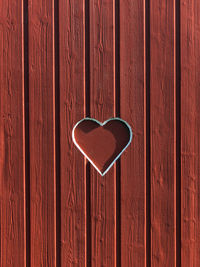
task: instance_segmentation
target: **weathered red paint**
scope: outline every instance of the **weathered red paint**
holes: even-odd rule
[[[199,67],[200,45],[200,2],[195,0],[165,1],[158,0],[148,1],[134,0],[48,1],[2,0],[0,4],[0,186],[0,223],[0,266],[5,267],[71,266],[92,267],[130,267],[134,266],[151,267],[200,267],[200,184],[199,171],[200,149],[199,140],[200,114],[200,82]],[[133,131],[133,142],[109,172],[103,177],[92,168],[73,144],[71,133],[75,123],[86,116],[90,116],[102,122],[112,117],[120,117],[129,123]]]

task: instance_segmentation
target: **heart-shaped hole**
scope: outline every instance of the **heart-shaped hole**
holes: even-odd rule
[[[123,120],[119,118],[112,118],[102,123],[94,119],[90,118],[84,118],[75,125],[72,132],[73,141],[78,148],[97,170],[102,176],[109,170],[116,160],[120,157],[123,152],[129,145],[132,139],[132,133],[131,128],[128,123]]]

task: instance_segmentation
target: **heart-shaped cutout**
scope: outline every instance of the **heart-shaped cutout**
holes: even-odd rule
[[[115,162],[121,155],[131,142],[132,138],[132,132],[131,128],[128,123],[123,120],[119,118],[113,118],[109,119],[102,123],[94,119],[90,118],[84,118],[77,123],[74,127],[72,133],[73,141],[77,147],[82,153],[91,163],[102,176],[105,175]]]

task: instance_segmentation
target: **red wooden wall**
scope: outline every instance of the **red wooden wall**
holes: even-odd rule
[[[0,5],[0,234],[0,267],[65,267],[164,267],[200,267],[200,261],[200,61],[200,1],[194,0],[52,0],[1,0]],[[114,116],[120,117],[128,122],[133,130],[133,142],[114,166],[105,176],[101,177],[74,146],[71,135],[74,124],[86,115],[102,121]]]

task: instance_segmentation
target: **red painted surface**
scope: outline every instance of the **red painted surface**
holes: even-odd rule
[[[53,27],[54,23],[53,12],[53,1],[48,1],[28,1],[29,6],[28,13],[28,53],[29,83],[25,90],[29,90],[29,147],[30,159],[29,166],[30,176],[29,175],[30,182],[30,201],[29,205],[30,211],[30,264],[32,266],[40,266],[45,265],[54,266],[56,262],[56,190],[55,186],[56,182],[55,155],[55,104],[54,59],[54,32]]]
[[[0,4],[0,190],[0,263],[2,267],[74,266],[89,267],[162,267],[200,267],[200,179],[199,175],[200,149],[199,140],[200,114],[200,77],[199,73],[200,39],[200,1],[190,0],[148,1],[134,0],[82,0],[78,1],[62,0],[56,1],[2,0]],[[133,142],[107,174],[103,177],[87,162],[72,142],[72,130],[74,125],[84,117],[92,117],[102,122],[114,116],[120,117],[129,123],[133,131]]]
[[[182,47],[180,56],[182,69],[181,76],[181,146],[181,209],[182,211],[181,216],[182,228],[181,226],[182,246],[181,256],[182,262],[182,266],[200,266],[200,181],[200,130],[200,107],[199,103],[200,99],[200,82],[199,67],[200,47],[200,33],[199,29],[200,25],[200,17],[199,13],[200,9],[200,1],[192,1],[185,1],[181,8],[181,41]]]
[[[176,87],[176,68],[175,63],[176,56],[175,45],[175,8],[174,1],[161,2],[159,1],[153,1],[150,10],[150,55],[151,59],[150,66],[150,121],[151,171],[150,173],[151,179],[151,257],[152,267],[156,267],[160,265],[171,266],[176,266],[176,255],[176,216],[177,212],[176,199],[176,192],[177,180],[181,178],[177,176],[176,169],[177,165],[176,148],[177,136],[178,132],[176,120],[176,93],[179,88]],[[155,10],[160,10],[160,12],[155,12]]]

